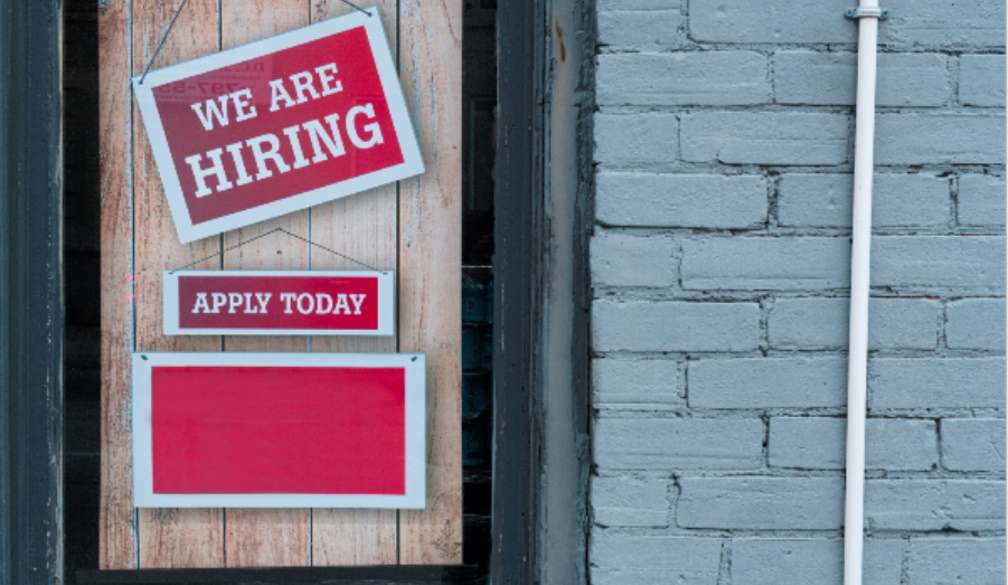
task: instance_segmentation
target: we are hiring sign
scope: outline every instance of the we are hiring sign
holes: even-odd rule
[[[132,81],[180,241],[186,243],[423,173],[425,168],[376,8],[369,8],[263,40],[135,77]]]

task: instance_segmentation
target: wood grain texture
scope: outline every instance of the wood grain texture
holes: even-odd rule
[[[137,351],[220,351],[220,338],[212,337],[164,336],[162,321],[162,271],[180,267],[219,251],[219,238],[209,238],[187,245],[179,243],[146,134],[136,110],[134,130],[134,239],[136,284],[135,319]],[[141,509],[138,513],[139,568],[223,567],[224,557],[223,512],[217,509]],[[161,67],[216,51],[218,22],[216,0],[190,0],[180,14],[153,67]],[[133,0],[133,69],[141,72],[150,59],[181,1]]]
[[[226,513],[226,567],[310,566],[310,512],[306,509],[228,509]],[[227,49],[291,30],[309,24],[310,0],[222,0],[221,5],[221,34],[222,48]],[[225,269],[259,270],[272,269],[304,270],[308,268],[307,244],[283,233],[275,233],[224,253],[223,264]],[[307,239],[309,232],[309,212],[305,210],[227,233],[224,237],[225,250],[273,229],[281,228]],[[224,351],[307,351],[307,338],[283,336],[225,336]]]
[[[182,0],[114,0],[101,6],[102,85],[103,457],[101,568],[149,568],[236,567],[417,564],[453,564],[461,562],[460,313],[460,171],[461,3],[398,7],[396,0],[380,0],[379,8],[390,43],[402,38],[402,48],[390,47],[406,66],[401,73],[410,113],[420,137],[427,173],[420,178],[373,190],[188,245],[179,244],[138,110],[131,110],[130,73],[142,72]],[[428,509],[422,511],[344,510],[159,509],[138,511],[135,523],[131,490],[129,368],[131,351],[223,351],[420,351],[428,355]],[[396,337],[227,337],[162,335],[161,274],[251,239],[278,226],[373,267],[396,270],[399,316]],[[355,9],[338,0],[189,0],[155,63],[155,68],[251,41]],[[360,265],[278,232],[193,267],[204,269],[363,269]],[[116,302],[135,291],[134,303]]]
[[[101,327],[102,401],[99,569],[129,569],[135,566],[134,523],[131,474],[130,358],[133,348],[132,305],[133,283],[132,277],[131,160],[131,105],[128,12],[126,2],[120,0],[99,6],[99,98],[101,218]]]
[[[375,268],[395,270],[397,259],[397,186],[390,185],[347,197],[311,209],[312,241]],[[397,559],[397,512],[393,510],[357,510],[317,509],[313,512],[312,537],[313,563],[318,566],[380,565],[396,564]],[[312,351],[387,352],[396,351],[396,337],[320,337],[313,337]],[[311,251],[311,266],[317,270],[361,270],[366,268],[346,258],[340,257],[314,247]],[[313,21],[322,20],[356,10],[339,0],[314,0],[312,8]],[[396,3],[391,0],[377,2],[387,38],[395,42]],[[395,55],[395,47],[390,47]]]
[[[427,3],[404,2],[400,6],[400,72],[407,103],[417,129],[427,173],[400,183],[399,213],[400,217],[399,278],[400,351],[427,353],[428,420],[427,437],[428,500],[426,509],[400,512],[400,564],[458,564],[462,558],[461,395],[460,337],[461,317],[461,68],[462,0],[444,0]]]

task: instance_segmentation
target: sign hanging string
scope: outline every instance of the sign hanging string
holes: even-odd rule
[[[278,227],[251,238],[240,242],[223,250],[210,255],[181,267],[169,271],[170,274],[192,267],[246,245],[259,239],[264,238],[277,232],[281,232],[296,239],[300,240],[310,245],[321,249],[334,255],[374,271],[385,273],[389,271],[377,268],[363,262],[302,237],[283,228]]]
[[[183,0],[179,6],[171,20],[167,29],[163,35],[158,45],[145,68],[138,83],[142,85],[145,78],[159,53],[162,49],[176,22],[180,14],[189,0]],[[348,0],[340,0],[345,4],[365,14],[369,17],[373,16],[369,11]]]

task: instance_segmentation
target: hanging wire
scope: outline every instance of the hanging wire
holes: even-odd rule
[[[142,85],[145,78],[157,56],[163,47],[182,10],[189,0],[183,0],[176,11],[167,29],[161,39],[154,53],[146,66],[140,79],[139,84]]]
[[[277,232],[280,232],[344,259],[374,271],[385,273],[389,272],[372,266],[346,255],[314,242],[308,239],[282,228],[278,227],[251,238],[240,242],[223,250],[210,255],[190,263],[184,266],[169,271],[170,274],[192,267],[236,249],[255,241],[264,238]]]
[[[145,67],[138,84],[142,85],[150,69],[158,55],[162,49],[178,18],[181,12],[189,0],[183,0],[176,11],[157,47],[152,56]],[[370,18],[374,15],[367,10],[348,0],[340,0],[345,4],[365,14]]]

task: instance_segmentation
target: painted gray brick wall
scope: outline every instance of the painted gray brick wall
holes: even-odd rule
[[[593,457],[589,578],[594,585],[631,583],[728,585],[841,584],[849,259],[857,25],[842,16],[847,4],[818,0],[797,4],[780,0],[598,0],[595,227],[591,248]],[[1004,1],[982,0],[964,6],[944,0],[893,0],[880,30],[867,446],[865,582],[882,585],[1005,584],[1005,302]]]

